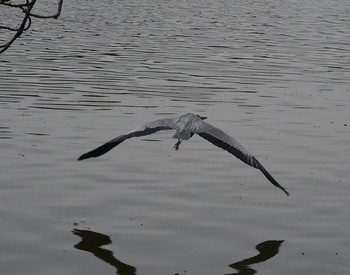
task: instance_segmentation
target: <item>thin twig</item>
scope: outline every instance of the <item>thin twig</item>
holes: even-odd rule
[[[58,10],[57,10],[56,14],[48,16],[41,15],[37,14],[30,13],[30,17],[31,16],[38,18],[44,19],[51,18],[57,19],[60,16],[62,8],[63,2],[63,0],[59,0],[58,6]]]
[[[56,14],[48,16],[47,16],[36,14],[31,13],[32,10],[36,2],[36,0],[26,0],[25,3],[19,4],[13,4],[9,2],[12,0],[0,0],[0,5],[4,5],[13,8],[18,8],[22,10],[25,14],[21,24],[18,28],[13,28],[6,26],[0,26],[0,29],[5,29],[7,30],[16,32],[10,41],[9,40],[6,44],[0,45],[0,54],[7,50],[14,42],[16,39],[20,37],[23,33],[24,32],[30,28],[32,22],[31,17],[33,17],[43,19],[52,18],[57,19],[61,14],[63,2],[63,0],[58,0],[58,8]]]

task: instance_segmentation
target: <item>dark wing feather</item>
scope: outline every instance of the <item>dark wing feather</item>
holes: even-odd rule
[[[121,135],[100,146],[95,149],[84,154],[79,157],[78,160],[82,160],[93,157],[98,157],[106,153],[127,139],[134,138],[132,137],[137,137],[149,135],[162,130],[168,130],[173,128],[171,128],[167,126],[163,126],[155,125],[152,127],[147,124],[146,125],[140,128],[123,135]]]
[[[234,139],[219,129],[207,123],[205,123],[207,127],[205,127],[206,131],[201,132],[197,132],[198,135],[215,145],[227,151],[245,163],[255,168],[260,170],[271,183],[285,192],[289,197],[289,194],[271,175],[254,156],[253,156],[241,145]]]

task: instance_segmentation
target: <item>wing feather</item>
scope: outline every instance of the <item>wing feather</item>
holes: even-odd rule
[[[274,185],[282,190],[289,196],[289,192],[278,183],[272,176],[255,157],[244,148],[240,143],[230,136],[228,135],[218,128],[215,127],[208,123],[203,122],[203,126],[199,128],[197,134],[208,141],[217,146],[227,151],[245,163],[261,171],[270,182]]]
[[[123,135],[121,135],[115,138],[100,146],[95,149],[84,154],[79,157],[78,160],[82,160],[93,157],[98,157],[106,153],[124,141],[131,138],[149,135],[162,130],[168,130],[173,129],[172,123],[173,119],[160,119],[146,124],[138,128]]]

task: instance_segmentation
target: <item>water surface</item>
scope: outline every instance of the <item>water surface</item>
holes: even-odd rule
[[[297,274],[349,274],[350,265],[349,178],[349,104],[350,54],[349,1],[136,1],[65,1],[62,16],[57,20],[34,20],[32,29],[0,57],[0,149],[2,153],[0,195],[0,274]],[[79,155],[118,135],[154,119],[179,115],[188,112],[209,116],[208,121],[232,135],[250,150],[282,185],[292,193],[289,197],[269,183],[260,172],[245,165],[235,158],[196,136],[183,144],[177,153],[172,148],[171,133],[162,132],[149,137],[127,141],[103,157],[82,162],[75,161]]]

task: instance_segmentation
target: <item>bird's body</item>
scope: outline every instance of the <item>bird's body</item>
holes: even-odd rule
[[[254,156],[233,138],[218,128],[210,124],[203,121],[207,117],[203,117],[190,113],[178,117],[155,120],[135,129],[123,135],[121,135],[113,139],[99,147],[85,154],[81,155],[78,159],[79,160],[100,156],[104,154],[127,139],[137,137],[148,135],[163,130],[175,130],[174,138],[178,139],[178,142],[174,145],[175,150],[178,150],[182,140],[189,140],[195,133],[213,144],[227,151],[235,156],[245,163],[261,171],[272,184],[280,188],[288,195],[289,194],[269,173]]]

